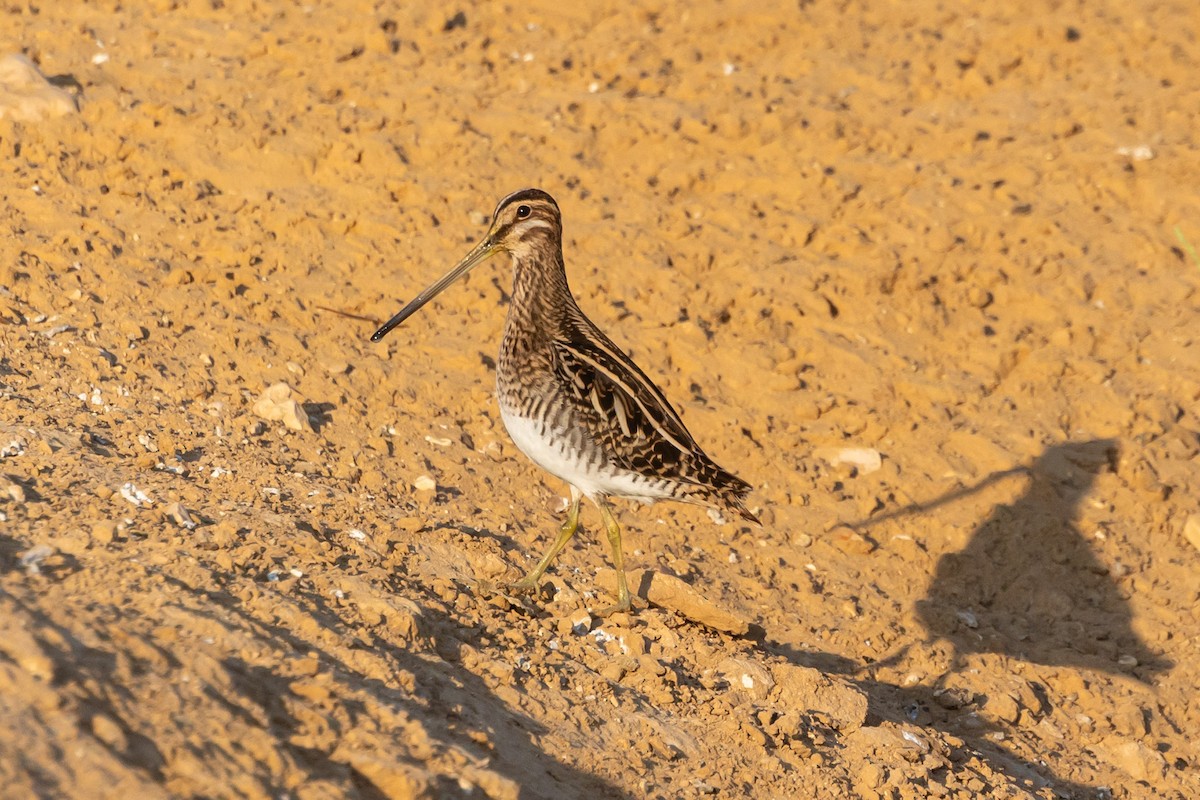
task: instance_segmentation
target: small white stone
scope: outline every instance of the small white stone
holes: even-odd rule
[[[152,505],[153,501],[146,493],[139,489],[132,483],[125,483],[120,490],[120,495],[125,499],[136,507],[140,507],[143,505]]]
[[[436,481],[431,477],[427,475],[421,475],[414,480],[414,487],[419,491],[432,491],[436,489]]]
[[[855,467],[861,475],[865,475],[878,471],[881,467],[881,454],[877,450],[870,448],[820,448],[814,452],[814,456],[823,460],[833,466],[845,465]]]
[[[1127,157],[1136,162],[1151,160],[1155,158],[1156,153],[1149,145],[1143,144],[1132,146],[1122,146],[1117,148],[1117,154]]]
[[[592,634],[597,643],[602,644],[613,641],[617,638],[616,637],[601,627],[598,627],[590,633]],[[588,618],[590,624],[590,615]]]
[[[41,562],[55,553],[55,548],[43,544],[32,547],[19,555],[19,564],[26,569],[27,573],[32,574],[39,574]]]

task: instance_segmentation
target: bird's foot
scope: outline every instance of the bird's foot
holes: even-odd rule
[[[629,612],[632,608],[632,604],[631,597],[627,596],[620,600],[616,603],[601,609],[591,612],[592,616],[598,618],[605,618],[617,613]]]
[[[536,594],[540,588],[539,582],[531,576],[527,576],[520,580],[507,584],[507,588],[510,593],[519,596]]]

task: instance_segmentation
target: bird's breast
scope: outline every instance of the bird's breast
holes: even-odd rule
[[[648,502],[671,497],[670,482],[623,469],[615,464],[591,437],[585,426],[576,424],[570,413],[554,413],[554,408],[546,407],[547,413],[533,416],[522,412],[529,410],[526,404],[513,405],[501,398],[500,407],[502,420],[514,443],[523,453],[544,470],[579,489],[582,494],[593,499],[606,496],[623,497]]]

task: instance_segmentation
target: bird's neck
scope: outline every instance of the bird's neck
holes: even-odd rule
[[[508,334],[519,335],[521,331],[557,332],[564,325],[576,305],[568,285],[560,252],[536,261],[526,261],[514,256],[514,275],[512,295],[506,325]]]

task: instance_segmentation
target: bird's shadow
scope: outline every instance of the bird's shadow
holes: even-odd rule
[[[1100,474],[1114,470],[1120,448],[1115,440],[1101,439],[1050,446],[1032,465],[993,473],[977,485],[849,526],[861,532],[895,516],[927,514],[1011,475],[1026,474],[1029,482],[1024,492],[1013,502],[1000,505],[978,525],[961,551],[941,555],[925,595],[914,608],[930,642],[947,642],[953,652],[949,668],[934,682],[904,687],[874,678],[880,668],[900,662],[914,641],[883,661],[859,664],[836,655],[808,652],[763,636],[762,649],[797,664],[844,676],[868,694],[871,720],[934,726],[960,737],[996,769],[1020,784],[1048,782],[1061,797],[1091,797],[1098,790],[1057,777],[1048,767],[1027,762],[987,735],[1006,731],[1006,725],[977,718],[971,731],[953,723],[953,715],[929,713],[945,707],[945,679],[963,669],[966,654],[997,654],[1032,663],[1129,675],[1147,684],[1174,664],[1142,641],[1132,626],[1133,612],[1117,584],[1078,527],[1079,508]],[[1044,687],[1032,684],[1037,706],[1024,712],[1038,719],[1052,712],[1054,699]]]
[[[964,653],[993,653],[1048,666],[1071,666],[1106,672],[1124,672],[1147,684],[1174,664],[1142,642],[1132,625],[1133,612],[1121,589],[1077,525],[1079,509],[1100,473],[1114,470],[1120,449],[1114,440],[1104,439],[1049,447],[1029,469],[1029,483],[1024,493],[1011,503],[1000,505],[976,528],[963,550],[941,556],[926,595],[916,606],[918,616],[931,638],[948,640],[956,653],[951,672],[960,667]]]

